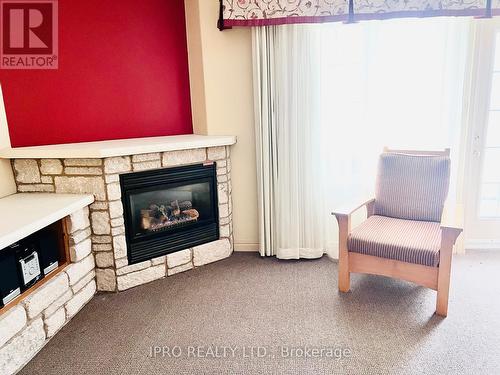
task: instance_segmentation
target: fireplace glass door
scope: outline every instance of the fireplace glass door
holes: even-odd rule
[[[211,163],[146,171],[120,175],[124,213],[129,264],[133,264],[174,252],[186,249],[219,239],[218,203],[216,169],[215,163]]]
[[[164,231],[174,231],[197,223],[201,223],[212,220],[214,211],[212,205],[210,183],[207,181],[198,183],[184,184],[180,184],[176,186],[163,186],[157,187],[150,191],[134,193],[130,194],[130,203],[132,216],[131,220],[135,238]]]

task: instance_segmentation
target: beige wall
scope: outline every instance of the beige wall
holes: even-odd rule
[[[10,161],[0,159],[0,198],[14,193],[16,192],[16,188],[11,168]],[[4,107],[2,93],[0,86],[0,149],[3,148],[10,147],[10,141]]]
[[[258,240],[257,199],[253,102],[251,29],[247,28],[237,28],[220,32],[216,26],[220,3],[216,0],[185,0],[188,38],[194,130],[196,134],[221,135],[237,135],[238,141],[232,150],[232,170],[234,237],[236,250],[257,250]]]

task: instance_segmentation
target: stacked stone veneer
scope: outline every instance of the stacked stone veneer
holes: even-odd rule
[[[69,238],[70,244],[70,264],[61,272],[0,316],[0,374],[10,374],[14,373],[30,360],[58,330],[62,328],[94,295],[96,290],[94,257],[91,250],[91,232],[88,207],[75,213],[68,217],[68,228],[71,233]]]
[[[13,167],[19,192],[92,193],[95,197],[95,201],[90,207],[91,235],[90,239],[92,250],[95,256],[97,288],[100,291],[120,291],[164,277],[168,276],[228,257],[233,252],[232,221],[230,147],[221,147],[202,148],[99,159],[18,159],[13,161]],[[124,173],[200,163],[214,161],[217,165],[217,182],[219,206],[220,232],[220,240],[133,265],[128,264],[124,222],[119,175]]]

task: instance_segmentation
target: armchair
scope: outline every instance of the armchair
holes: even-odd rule
[[[453,247],[462,230],[441,220],[449,185],[450,166],[449,149],[441,152],[430,152],[399,150],[390,150],[385,148],[379,162],[375,198],[369,200],[353,207],[337,210],[333,213],[337,219],[339,227],[339,291],[348,292],[350,288],[350,273],[360,273],[380,275],[409,281],[437,291],[436,314],[443,316],[447,316],[452,254]],[[367,220],[351,231],[351,214],[363,207],[367,207]]]

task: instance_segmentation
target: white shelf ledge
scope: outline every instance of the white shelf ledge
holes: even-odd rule
[[[27,159],[32,158],[36,159],[45,158],[99,158],[132,155],[158,152],[173,151],[198,148],[224,146],[232,145],[236,143],[236,136],[231,136],[178,135],[180,136],[171,136],[129,139],[80,143],[53,145],[13,148],[8,148],[0,150],[0,158],[9,159]]]
[[[42,193],[18,193],[0,199],[0,250],[59,220],[93,203],[95,198],[91,195],[58,194]]]

